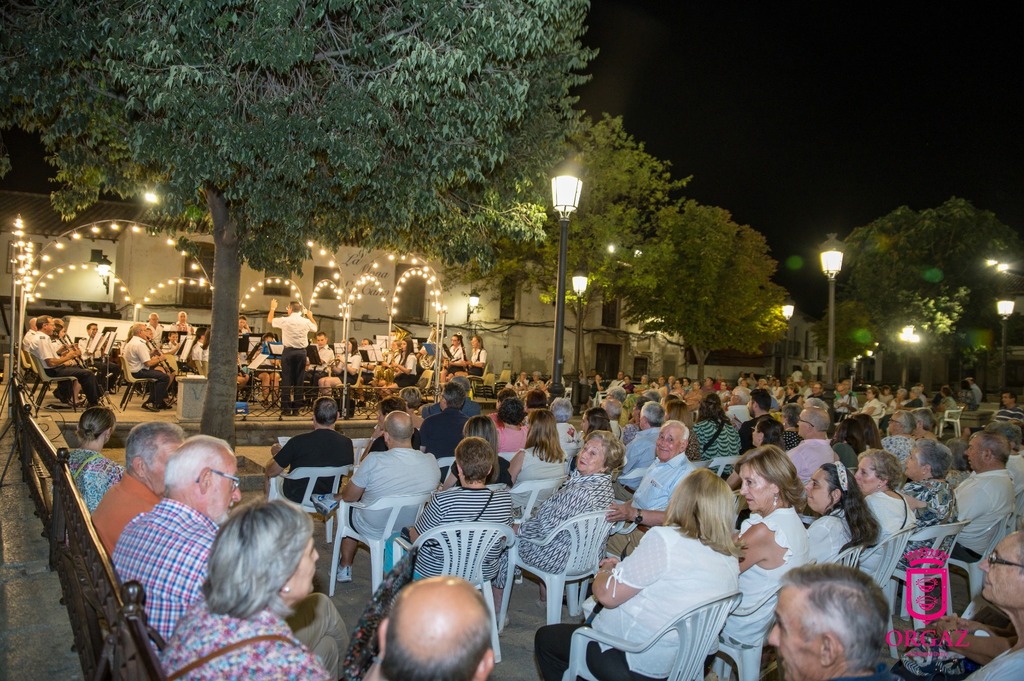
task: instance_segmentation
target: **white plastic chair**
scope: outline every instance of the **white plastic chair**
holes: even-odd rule
[[[570,655],[569,667],[563,676],[563,681],[574,681],[579,677],[592,681],[597,679],[588,667],[586,661],[586,652],[590,641],[595,641],[629,653],[643,653],[672,632],[676,633],[679,643],[676,647],[676,655],[668,679],[670,681],[691,681],[703,679],[703,664],[730,611],[742,600],[738,591],[725,596],[704,602],[694,606],[666,625],[648,640],[642,643],[635,643],[595,631],[589,627],[582,627],[573,633]]]
[[[906,545],[911,534],[915,532],[916,528],[910,527],[893,534],[871,549],[872,554],[876,553],[880,554],[878,563],[874,570],[865,570],[874,580],[884,593],[888,593],[890,582],[899,561],[905,553]],[[895,645],[889,645],[890,657],[897,658],[897,651]],[[892,628],[890,615],[890,629]],[[862,562],[865,557],[862,553]]]
[[[565,477],[558,477],[518,482],[509,490],[514,499],[518,495],[529,494],[527,501],[523,506],[522,521],[530,518],[533,511],[538,502],[543,502],[555,492],[564,483]]]
[[[342,477],[351,474],[353,466],[348,465],[337,467],[300,467],[271,479],[268,492],[268,500],[286,499],[283,493],[283,483],[285,479],[296,481],[305,479],[307,483],[302,498],[301,506],[307,513],[319,515],[319,511],[314,507],[311,498],[315,486],[319,478],[332,478],[331,487],[332,495],[338,491]],[[325,517],[325,526],[326,542],[330,544],[333,538],[334,520],[334,514],[330,514]]]
[[[719,646],[713,668],[720,681],[730,680],[732,670],[723,657],[727,657],[733,661],[739,681],[758,681],[760,674],[761,656],[764,643],[774,623],[774,614],[765,619],[764,627],[753,634],[751,641],[739,641],[722,633],[719,638]],[[761,617],[765,611],[774,611],[781,586],[780,582],[774,590],[764,596],[757,602],[744,608],[739,606],[728,616],[739,618],[756,616]]]
[[[708,463],[708,468],[714,472],[717,476],[722,476],[726,467],[733,465],[738,461],[740,457],[738,454],[734,456],[713,457]]]
[[[830,563],[857,568],[859,563],[863,548],[861,544],[856,546],[852,546],[840,552]]]
[[[498,456],[510,462],[518,452],[518,450],[514,451],[500,452],[499,451]]]
[[[571,616],[579,616],[586,591],[586,582],[597,572],[612,525],[605,519],[605,510],[580,515],[562,522],[544,539],[530,543],[536,546],[547,546],[562,532],[568,532],[569,544],[567,564],[561,572],[555,573],[543,571],[522,561],[516,549],[511,556],[517,566],[541,578],[545,585],[547,593],[547,624],[556,624],[561,622],[562,595],[565,590],[568,610]],[[504,589],[502,611],[507,612],[512,586],[509,581]]]
[[[442,484],[450,471],[453,475],[457,472],[453,468],[455,464],[455,456],[449,456],[447,457],[443,457],[437,458],[437,462],[439,469],[439,474],[444,471],[445,478],[440,478]]]
[[[421,547],[428,541],[434,542],[441,549],[443,564],[440,574],[461,577],[479,589],[487,605],[491,622],[491,637],[496,663],[501,661],[499,634],[500,628],[496,616],[490,580],[483,576],[484,563],[495,545],[503,541],[507,549],[515,545],[516,537],[510,527],[504,524],[491,522],[458,522],[433,528],[419,536],[413,545]],[[505,583],[510,585],[515,567],[509,560]],[[400,538],[395,540],[394,544],[408,550],[412,545]],[[401,553],[396,550],[396,561]]]
[[[962,529],[967,525],[968,521],[942,524],[918,528],[909,536],[908,545],[913,542],[931,542],[930,548],[950,554],[955,546],[957,537]],[[892,577],[885,590],[885,594],[888,600],[890,613],[895,612],[895,603],[900,593],[901,583],[907,589],[906,570],[899,569],[898,563]],[[915,601],[922,595],[917,582],[911,586],[911,599]],[[908,618],[909,613],[906,606],[906,598],[900,600],[901,604],[901,615],[904,619]],[[924,626],[925,622],[912,617],[915,630]],[[946,567],[944,562],[942,565],[931,564],[932,567]],[[892,623],[890,614],[890,629],[892,629]],[[949,584],[945,585],[948,594]]]
[[[954,429],[955,436],[959,438],[961,435],[961,430],[960,419],[964,409],[950,409],[945,411],[943,417],[938,427],[939,434],[941,434],[947,424],[952,424]]]
[[[396,528],[413,525],[426,502],[431,498],[431,492],[417,495],[407,495],[382,497],[369,505],[361,502],[340,502],[335,514],[338,520],[332,557],[329,596],[334,596],[340,556],[341,539],[349,537],[367,545],[370,551],[372,591],[376,591],[383,579],[383,557],[386,540],[394,533]],[[353,507],[366,511],[390,511],[384,530],[379,537],[361,533],[352,526],[350,520],[350,511]]]
[[[370,438],[354,438],[352,439],[354,455],[354,464],[358,467],[364,451],[371,440]]]
[[[990,541],[982,555],[982,558],[974,562],[969,562],[949,557],[948,565],[955,566],[967,573],[970,596],[972,600],[980,595],[983,584],[984,574],[980,568],[980,562],[993,552],[1000,541],[1013,531],[1016,525],[1016,516],[1011,513],[1005,519],[997,521],[985,531],[993,533]]]

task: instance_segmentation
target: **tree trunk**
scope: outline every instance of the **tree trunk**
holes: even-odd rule
[[[702,386],[704,378],[704,370],[706,361],[710,353],[710,350],[703,349],[693,346],[692,349],[697,360],[697,378],[698,386]]]
[[[237,353],[237,321],[241,267],[236,224],[230,215],[223,195],[215,189],[206,188],[205,195],[212,219],[215,250],[213,281],[213,303],[210,334],[209,380],[201,421],[201,433],[225,439],[234,446],[235,442],[234,419],[234,407],[236,399]]]

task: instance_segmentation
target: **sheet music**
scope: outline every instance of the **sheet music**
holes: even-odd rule
[[[249,371],[254,371],[258,369],[263,362],[267,360],[269,356],[261,353],[256,356],[248,365]]]
[[[89,357],[93,357],[96,350],[103,338],[103,334],[97,333],[93,335],[93,337],[88,339],[86,345],[84,352],[85,356]]]
[[[196,340],[196,335],[188,335],[183,343],[180,344],[178,348],[179,352],[175,353],[175,356],[182,360],[187,361],[191,356],[191,352]]]
[[[115,330],[105,331],[103,335],[101,356],[106,357],[108,356],[115,341]]]

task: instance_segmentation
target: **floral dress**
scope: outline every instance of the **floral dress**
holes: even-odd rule
[[[926,503],[924,507],[915,509],[916,525],[918,529],[925,527],[956,522],[958,513],[955,495],[946,480],[940,479],[929,479],[917,482],[909,481],[903,487],[901,492],[904,496],[913,498]],[[921,548],[926,548],[932,545],[932,540],[908,542],[905,553]],[[906,557],[900,560],[899,569],[906,569]]]
[[[124,467],[103,456],[99,452],[85,449],[74,449],[69,452],[69,468],[73,479],[90,512],[94,512],[109,488],[121,481],[124,473]]]

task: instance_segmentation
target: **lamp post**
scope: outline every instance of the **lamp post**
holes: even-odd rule
[[[836,237],[836,233],[830,233],[827,240],[821,246],[820,258],[823,271],[828,278],[829,286],[828,317],[828,352],[826,372],[826,378],[831,390],[835,384],[835,278],[842,269],[843,257],[842,243]]]
[[[1002,342],[1001,357],[1000,382],[1000,389],[1004,389],[1008,386],[1006,382],[1007,366],[1008,319],[1013,314],[1015,301],[1011,299],[997,300],[997,311],[1001,319]]]
[[[571,214],[578,206],[582,183],[577,177],[569,175],[560,175],[552,179],[553,206],[559,212],[560,230],[559,255],[556,290],[556,309],[553,348],[553,366],[551,384],[548,391],[552,397],[562,397],[566,390],[562,384],[565,307],[566,263],[567,255],[568,227]]]
[[[777,372],[781,381],[781,374],[786,371],[785,365],[788,360],[789,352],[788,340],[789,330],[789,323],[795,312],[795,305],[792,300],[788,299],[783,303],[781,309],[782,315],[786,322],[786,330],[783,345],[782,371]]]
[[[577,323],[576,329],[575,366],[573,381],[573,401],[576,414],[580,413],[586,401],[581,393],[580,373],[583,368],[581,361],[582,350],[583,316],[584,311],[583,298],[588,285],[588,277],[585,273],[578,271],[572,278],[572,285],[577,298],[577,309],[576,313]]]
[[[473,312],[477,310],[480,302],[480,297],[476,290],[473,290],[469,295],[469,302],[467,308],[467,326],[471,326],[471,316]]]
[[[904,326],[898,337],[900,341],[907,344],[903,369],[902,371],[901,386],[906,388],[909,378],[909,365],[910,349],[912,345],[920,342],[920,336],[917,334],[913,325]]]

